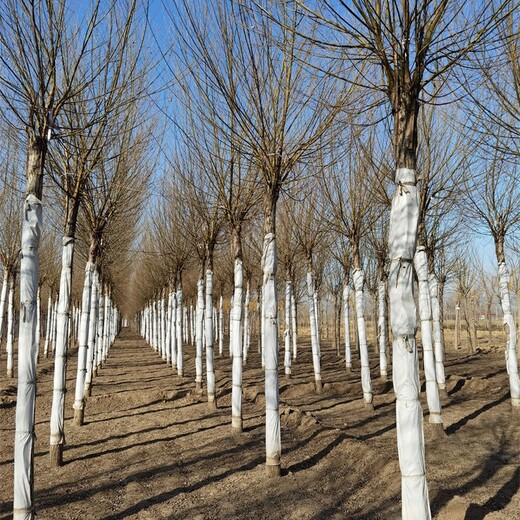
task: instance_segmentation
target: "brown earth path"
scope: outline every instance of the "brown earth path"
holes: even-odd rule
[[[312,365],[308,343],[302,343],[291,381],[280,377],[282,422],[283,476],[270,482],[264,474],[264,444],[262,371],[255,341],[244,375],[244,434],[233,434],[230,425],[231,360],[227,356],[217,359],[218,410],[210,410],[203,397],[194,393],[193,346],[186,347],[186,377],[180,379],[141,338],[125,328],[95,381],[92,397],[88,399],[85,426],[72,426],[72,401],[76,366],[74,352],[68,370],[65,465],[57,470],[48,467],[49,418],[52,387],[52,359],[42,360],[38,368],[37,431],[35,466],[35,501],[39,520],[193,519],[200,520],[225,519],[398,519],[400,486],[395,437],[394,397],[390,385],[377,379],[377,358],[372,357],[376,413],[364,410],[358,372],[346,374],[342,360],[326,342],[322,349],[324,392],[319,396],[312,390]],[[448,354],[447,368],[449,397],[444,402],[445,439],[434,439],[425,420],[427,467],[433,516],[443,520],[520,518],[520,417],[511,414],[502,350],[492,349],[468,357],[457,352]],[[11,518],[15,392],[15,380],[5,380],[5,354],[0,360],[0,520]]]

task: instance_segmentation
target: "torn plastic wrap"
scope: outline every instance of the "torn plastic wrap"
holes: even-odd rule
[[[402,168],[396,170],[396,187],[392,200],[389,234],[389,256],[391,261],[388,282],[390,302],[390,314],[393,337],[393,382],[396,399],[397,440],[401,475],[402,503],[402,520],[427,520],[431,517],[425,471],[423,425],[422,411],[419,399],[419,374],[417,352],[415,340],[416,326],[416,312],[413,289],[413,261],[416,245],[419,206],[418,191],[416,185],[415,171]]]

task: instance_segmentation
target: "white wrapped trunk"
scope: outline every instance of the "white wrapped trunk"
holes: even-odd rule
[[[380,375],[385,379],[387,375],[387,362],[386,347],[387,343],[386,330],[386,281],[380,280],[378,287],[378,326],[379,332],[378,336],[379,340],[380,364]]]
[[[46,323],[46,331],[44,347],[44,357],[48,356],[49,341],[50,341],[51,334],[52,312],[52,300],[51,295],[49,295],[48,300],[47,322]]]
[[[7,333],[6,349],[7,353],[6,368],[8,378],[13,377],[14,373],[14,293],[15,289],[14,284],[14,278],[11,278],[11,281],[9,289],[8,304]]]
[[[199,278],[197,285],[197,295],[196,318],[196,357],[195,361],[196,377],[195,382],[198,390],[202,390],[202,382],[203,364],[202,360],[203,350],[203,324],[204,302],[204,282],[202,278]]]
[[[344,318],[345,340],[345,362],[347,370],[350,370],[352,367],[352,355],[350,337],[350,315],[349,308],[350,288],[346,282],[343,288],[343,306]]]
[[[444,361],[444,346],[442,342],[442,327],[443,325],[440,321],[440,308],[438,282],[435,274],[430,273],[428,277],[432,309],[433,327],[434,353],[435,359],[435,366],[436,378],[439,389],[445,390],[446,386],[445,380]]]
[[[223,297],[221,294],[219,301],[219,316],[218,320],[219,326],[219,335],[218,339],[219,345],[219,356],[222,356],[223,354],[224,335],[223,324],[224,319],[223,318]]]
[[[431,519],[425,470],[424,444],[422,411],[419,399],[420,390],[418,360],[415,337],[416,324],[416,312],[413,289],[413,260],[415,251],[419,210],[419,201],[415,170],[400,168],[396,172],[396,187],[392,201],[389,235],[389,257],[391,262],[388,282],[389,288],[391,325],[393,336],[393,383],[396,396],[396,410],[397,440],[401,475],[402,503],[402,520]]]
[[[88,339],[87,370],[85,380],[85,394],[90,395],[91,388],[92,384],[93,368],[95,366],[97,333],[98,322],[99,288],[99,277],[95,265],[93,265],[93,271],[91,291],[90,309],[89,318]]]
[[[38,248],[40,236],[42,210],[40,200],[32,194],[25,197],[23,213],[20,270],[20,303],[21,307],[19,328],[18,371],[18,384],[15,425],[14,458],[14,487],[13,520],[30,520],[34,518],[33,503],[33,470],[35,403],[36,391],[36,367],[35,363],[36,345],[36,304],[39,270]]]
[[[315,298],[314,300],[315,292],[315,288],[314,275],[312,271],[307,271],[307,288],[309,311],[309,318],[313,366],[316,388],[319,393],[322,389],[320,356],[318,340],[318,332],[316,311]]]
[[[511,401],[513,407],[520,407],[520,381],[518,373],[518,366],[516,345],[517,339],[515,324],[511,306],[509,287],[509,273],[505,262],[500,262],[498,266],[499,278],[500,295],[503,313],[503,322],[506,327],[507,341],[505,354],[506,362],[506,366],[509,377]]]
[[[182,288],[183,287],[179,286],[176,293],[176,325],[175,330],[176,336],[172,337],[174,345],[176,341],[176,353],[175,351],[177,362],[177,372],[179,376],[184,376],[183,363],[183,329],[182,325],[183,313],[183,295]]]
[[[353,276],[355,295],[357,326],[359,342],[361,369],[361,382],[363,391],[363,395],[366,405],[371,405],[373,401],[373,396],[371,384],[371,380],[368,349],[366,333],[366,328],[364,310],[364,296],[363,292],[364,282],[364,273],[362,269],[354,269]]]
[[[37,294],[37,309],[36,338],[37,343],[36,350],[36,362],[38,362],[40,354],[40,349],[41,327],[41,289],[39,284]],[[1,329],[0,331],[0,339],[1,337]]]
[[[205,336],[206,358],[207,387],[208,403],[214,403],[216,394],[215,385],[213,331],[213,304],[212,300],[213,282],[213,271],[209,269],[206,272],[206,299],[204,312],[205,320]]]
[[[296,305],[296,301],[294,293],[294,289],[291,283],[291,310],[292,332],[292,340],[293,360],[297,360],[297,326]]]
[[[250,302],[250,295],[249,280],[246,285],[246,292],[244,306],[243,336],[243,343],[242,347],[243,351],[243,361],[245,365],[248,357],[249,346],[250,328],[250,314],[249,310]]]
[[[432,332],[432,316],[430,300],[430,295],[427,264],[427,256],[424,248],[420,247],[416,251],[414,259],[415,269],[418,277],[419,295],[419,312],[421,324],[421,334],[423,350],[423,355],[424,371],[426,382],[426,389],[427,401],[429,412],[429,422],[436,424],[442,424],[441,408],[435,370],[435,362],[433,349]]]
[[[264,326],[263,349],[265,360],[265,392],[266,414],[266,464],[269,474],[279,474],[281,461],[281,438],[279,404],[278,359],[278,325],[277,314],[276,273],[277,263],[275,234],[267,233],[264,238],[262,262],[263,280],[263,306]]]
[[[74,413],[78,418],[76,423],[82,424],[84,405],[84,400],[85,382],[87,370],[88,339],[91,298],[92,276],[93,264],[89,261],[86,265],[85,269],[84,288],[83,286],[81,313],[79,332],[79,339],[77,373],[75,391],[75,399],[73,405]]]
[[[230,341],[233,349],[232,354],[232,427],[240,431],[242,431],[242,353],[241,329],[242,311],[243,275],[243,268],[242,261],[236,258],[234,268],[234,292],[232,302],[232,310],[230,326]]]
[[[233,334],[233,318],[234,298],[232,294],[230,301],[229,320],[229,357],[232,358],[233,356],[233,339],[234,335]]]
[[[104,315],[105,304],[104,289],[100,283],[99,288],[98,315],[98,324],[96,342],[96,369],[102,365],[103,347],[103,332],[105,316]]]
[[[179,304],[177,300],[177,296],[174,292],[172,295],[172,305],[171,328],[171,357],[172,367],[178,370],[178,366],[177,335],[177,313],[179,308]]]
[[[172,312],[172,304],[173,290],[170,288],[168,295],[168,300],[166,318],[167,319],[166,324],[166,361],[168,365],[172,363],[172,323],[173,319]]]
[[[1,342],[4,324],[4,320],[5,308],[6,301],[8,288],[8,271],[4,265],[2,288],[0,298],[0,342]]]
[[[285,301],[285,327],[284,336],[285,348],[284,363],[286,377],[291,375],[291,304],[292,284],[290,280],[286,280]]]
[[[61,465],[61,453],[52,453],[55,446],[60,451],[65,442],[64,427],[65,396],[66,390],[66,373],[68,342],[69,336],[68,332],[71,294],[72,272],[72,263],[74,247],[74,239],[70,237],[63,237],[62,264],[58,304],[57,337],[55,352],[54,379],[50,427],[50,437],[51,455],[54,463]]]
[[[161,352],[162,358],[165,362],[167,360],[166,347],[166,322],[165,301],[163,297],[160,302],[161,322],[161,327],[160,331],[161,335]]]
[[[51,333],[51,341],[50,345],[51,349],[51,353],[54,355],[55,348],[56,344],[57,328],[58,304],[58,300],[56,299],[53,306],[52,318]]]

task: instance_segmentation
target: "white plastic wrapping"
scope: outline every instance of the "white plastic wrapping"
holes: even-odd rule
[[[196,377],[195,381],[198,388],[202,388],[202,380],[203,364],[202,360],[203,348],[203,324],[204,302],[204,282],[202,278],[200,278],[197,283],[197,294],[196,319],[196,357],[195,361]]]
[[[178,349],[177,340],[177,314],[179,306],[177,300],[177,296],[175,292],[171,297],[172,303],[171,329],[171,357],[172,367],[178,369],[177,364],[178,356],[177,347]]]
[[[297,320],[296,305],[296,301],[293,287],[291,286],[291,319],[292,323],[291,327],[292,331],[292,342],[293,360],[297,360]]]
[[[284,360],[285,374],[290,377],[291,373],[291,304],[292,284],[290,280],[286,280],[285,301],[285,322],[284,341],[285,345]]]
[[[234,264],[234,290],[231,313],[230,341],[232,350],[232,400],[231,404],[232,410],[232,427],[239,430],[243,429],[242,428],[242,366],[243,362],[242,357],[241,331],[242,309],[243,279],[243,265],[241,260],[237,258]]]
[[[368,347],[367,343],[365,317],[364,312],[364,296],[363,292],[364,284],[364,273],[362,269],[356,269],[353,273],[353,278],[355,295],[357,326],[359,342],[361,369],[361,381],[363,392],[364,402],[369,405],[372,403],[373,399],[369,361]]]
[[[350,336],[350,315],[349,308],[350,288],[348,284],[349,283],[345,283],[343,289],[343,307],[344,319],[345,341],[345,363],[347,369],[351,369],[352,365],[352,356]]]
[[[84,407],[84,398],[85,382],[87,370],[88,339],[91,298],[92,276],[93,266],[90,261],[86,263],[85,271],[84,284],[82,296],[81,317],[80,321],[79,334],[78,360],[75,393],[75,399],[73,405],[73,409],[81,411]]]
[[[72,272],[72,265],[74,246],[74,239],[71,237],[64,237],[62,242],[63,246],[62,253],[62,264],[58,305],[57,334],[56,338],[53,393],[50,427],[50,446],[65,445],[64,424],[65,399],[66,387],[66,373],[68,342],[69,334],[68,334],[71,294]]]
[[[47,322],[46,323],[46,331],[44,347],[44,357],[48,357],[48,351],[50,338],[51,334],[52,312],[52,300],[51,295],[49,295],[48,300]]]
[[[378,336],[379,342],[380,364],[380,374],[383,378],[387,376],[387,364],[386,347],[387,343],[386,330],[386,283],[381,279],[378,285]]]
[[[307,290],[309,310],[309,318],[313,367],[317,391],[321,391],[321,367],[319,347],[316,309],[315,294],[315,288],[314,273],[311,271],[307,271]]]
[[[7,331],[7,337],[6,346],[7,356],[6,365],[7,377],[9,378],[13,377],[14,373],[14,358],[13,354],[14,350],[14,293],[15,289],[14,284],[14,278],[11,278],[9,290],[8,302]]]
[[[220,295],[219,304],[219,314],[218,318],[219,328],[218,342],[219,348],[219,356],[223,355],[224,334],[223,321],[224,321],[223,314],[223,297],[224,296]]]
[[[33,195],[29,195],[25,198],[23,213],[20,270],[20,306],[18,364],[18,384],[15,426],[14,457],[14,487],[13,520],[30,520],[34,518],[33,503],[33,484],[34,430],[36,386],[36,366],[35,362],[36,342],[36,304],[39,270],[38,248],[40,236],[42,209],[40,200]]]
[[[207,393],[209,403],[215,402],[215,397],[216,393],[215,384],[213,330],[213,271],[209,269],[206,272],[206,297],[204,313],[205,313],[205,330],[206,352]]]
[[[172,338],[173,343],[176,343],[176,353],[175,351],[177,362],[177,372],[180,377],[184,375],[183,363],[184,359],[183,352],[183,324],[182,320],[183,316],[183,294],[182,287],[179,285],[176,292],[176,310],[175,308],[176,316],[176,322],[175,331],[176,337]]]
[[[166,361],[168,365],[172,362],[172,323],[173,319],[172,314],[172,299],[173,295],[172,294],[173,290],[170,288],[168,295],[167,307],[166,314]]]
[[[440,321],[440,308],[438,282],[435,274],[430,273],[428,278],[430,293],[432,308],[433,330],[435,365],[436,378],[439,389],[444,390],[446,387],[445,381],[444,358],[444,346],[442,342],[442,325]]]
[[[249,310],[250,302],[250,295],[249,280],[246,285],[246,292],[244,306],[244,311],[243,334],[243,342],[242,346],[243,352],[243,362],[245,363],[247,360],[249,348],[250,336],[250,314]]]
[[[509,273],[505,262],[500,262],[498,267],[499,275],[499,280],[500,294],[503,313],[503,322],[506,327],[507,341],[505,354],[507,371],[509,376],[511,399],[512,407],[520,407],[520,381],[518,373],[518,366],[516,344],[517,338],[516,333],[516,329],[511,307],[509,287]]]
[[[0,298],[0,339],[1,341],[3,331],[4,323],[5,306],[6,302],[8,285],[8,271],[4,265],[2,288]]]
[[[435,363],[432,336],[432,316],[430,300],[430,295],[427,264],[427,256],[424,248],[418,248],[415,254],[414,261],[416,273],[418,278],[419,292],[419,310],[421,325],[421,335],[423,350],[423,355],[424,371],[426,382],[426,389],[427,401],[429,412],[429,422],[438,424],[442,424],[441,408],[435,369]]]
[[[264,238],[262,261],[263,281],[264,319],[264,333],[263,348],[265,360],[265,391],[266,413],[266,466],[279,466],[281,462],[281,439],[279,405],[278,360],[278,334],[276,280],[277,259],[276,254],[276,243],[274,234],[268,233]]]
[[[427,520],[431,517],[425,471],[423,425],[422,411],[419,399],[420,388],[417,352],[415,340],[416,326],[416,311],[413,290],[413,260],[415,251],[419,210],[419,202],[415,171],[401,168],[396,170],[396,187],[392,201],[389,234],[389,256],[391,260],[388,283],[389,289],[391,326],[394,339],[393,344],[393,382],[396,399],[397,438],[400,468],[402,479],[402,520]]]
[[[90,389],[92,384],[93,368],[95,365],[96,349],[98,318],[99,288],[99,279],[95,264],[93,268],[91,291],[90,310],[89,317],[88,340],[87,365],[87,370],[85,378],[85,394],[89,395]]]

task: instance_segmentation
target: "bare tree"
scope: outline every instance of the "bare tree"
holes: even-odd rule
[[[507,8],[509,2],[501,3],[498,10],[473,2],[462,5],[441,0],[397,3],[363,0],[354,3],[340,2],[305,2],[301,0],[297,3],[303,6],[313,19],[318,19],[332,33],[314,41],[332,52],[346,53],[355,68],[367,63],[374,66],[363,75],[363,85],[375,93],[379,92],[391,110],[392,122],[391,129],[396,188],[392,203],[389,236],[389,255],[391,260],[389,279],[392,333],[394,338],[393,355],[394,386],[396,393],[399,456],[402,478],[403,519],[431,518],[425,473],[423,433],[419,399],[418,364],[415,341],[416,318],[413,291],[413,260],[416,248],[418,217],[417,163],[418,159],[418,128],[419,108],[423,102],[438,96],[440,87],[460,60],[476,49],[477,44],[489,35]]]

